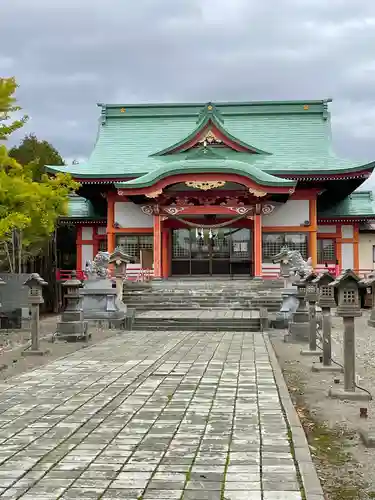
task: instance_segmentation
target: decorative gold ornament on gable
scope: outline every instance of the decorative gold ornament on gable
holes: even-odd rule
[[[226,184],[226,181],[189,181],[185,182],[186,186],[206,191],[207,190],[214,189],[222,187]]]
[[[223,142],[222,140],[217,137],[216,136],[212,131],[213,130],[208,130],[204,136],[198,141],[199,144],[203,144],[205,146],[215,144],[222,144]]]
[[[258,198],[263,197],[267,195],[267,192],[265,192],[251,188],[249,188],[249,193],[254,195],[254,196]]]
[[[159,190],[157,190],[146,194],[144,195],[148,198],[157,198],[161,193],[162,195],[162,189],[161,189]]]

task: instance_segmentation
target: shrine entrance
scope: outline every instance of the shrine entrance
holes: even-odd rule
[[[196,228],[176,229],[172,230],[172,275],[205,275],[209,276],[228,275],[253,275],[251,232],[249,228],[200,228]]]

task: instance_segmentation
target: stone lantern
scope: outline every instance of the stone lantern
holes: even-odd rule
[[[346,318],[352,318],[361,316],[360,305],[360,295],[359,290],[361,286],[359,277],[351,270],[347,269],[332,282],[327,286],[337,289],[338,294],[337,297],[337,315]]]
[[[372,327],[375,327],[375,273],[370,273],[368,277],[361,280],[360,283],[361,286],[366,289],[367,295],[371,295],[371,312],[370,317],[368,320],[368,325]]]
[[[127,254],[124,253],[120,248],[116,248],[113,253],[109,257],[109,264],[114,266],[114,273],[116,282],[117,298],[122,302],[123,290],[123,286],[124,280],[126,276],[126,270],[127,264],[135,260]]]
[[[284,340],[290,342],[300,341],[303,342],[307,342],[309,337],[309,314],[307,309],[305,296],[306,292],[306,283],[304,279],[299,279],[292,284],[297,287],[296,297],[298,300],[298,305],[297,310],[293,313],[291,321],[289,323],[288,330],[288,334]]]
[[[70,279],[63,283],[63,286],[65,290],[66,307],[57,326],[56,337],[74,341],[82,339],[87,341],[88,335],[87,333],[88,325],[87,321],[84,321],[83,315],[81,290],[82,286],[82,282],[77,278],[76,271],[72,271]]]
[[[317,350],[317,326],[316,307],[316,303],[318,299],[318,295],[317,286],[314,282],[317,276],[314,272],[309,273],[304,280],[305,286],[305,297],[308,302],[309,306],[309,348],[308,350],[302,350],[301,353],[303,355],[307,355],[312,356],[321,354],[321,352]]]
[[[343,348],[344,356],[344,390],[330,390],[328,396],[341,399],[362,400],[367,400],[372,398],[366,393],[355,392],[356,387],[355,378],[355,327],[354,318],[361,316],[360,305],[360,297],[359,290],[361,285],[359,277],[351,270],[347,269],[331,283],[327,286],[337,290],[338,294],[338,300],[337,315],[343,317],[344,331],[344,344]]]
[[[334,295],[334,288],[328,286],[336,279],[327,271],[324,272],[312,281],[317,285],[318,289],[318,304],[322,309],[325,308],[331,309],[336,307],[336,303]]]
[[[335,308],[336,304],[334,296],[334,288],[328,285],[336,280],[327,270],[312,281],[318,286],[318,304],[322,311],[322,324],[323,364],[314,363],[312,367],[312,371],[319,371],[342,372],[342,369],[338,366],[332,366],[331,326],[331,308]]]
[[[40,304],[44,303],[43,294],[43,287],[48,284],[44,281],[38,273],[33,273],[23,284],[29,288],[28,295],[28,301],[31,313],[31,348],[22,352],[23,356],[34,355],[43,355],[49,352],[40,350],[39,342],[40,330],[40,325],[39,312]]]

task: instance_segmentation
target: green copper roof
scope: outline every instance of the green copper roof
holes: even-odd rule
[[[97,215],[91,201],[88,200],[80,196],[74,194],[69,196],[68,205],[67,215],[63,216],[62,219],[68,218],[71,219],[102,219],[103,217]]]
[[[245,176],[262,185],[267,186],[293,186],[297,183],[292,180],[283,179],[267,173],[259,169],[254,165],[250,166],[249,164],[240,161],[215,158],[207,158],[176,161],[163,165],[158,169],[137,178],[121,183],[116,183],[115,186],[119,188],[140,188],[152,186],[155,182],[172,175],[182,174],[201,173],[202,171],[206,173],[214,173],[237,174]]]
[[[250,145],[238,138],[233,136],[229,131],[224,128],[223,124],[223,120],[219,111],[213,104],[204,107],[198,121],[198,126],[187,136],[182,137],[180,141],[154,154],[153,156],[165,155],[182,146],[198,135],[200,133],[211,123],[221,132],[231,140],[244,148],[249,149],[252,153],[263,154],[269,154],[266,152],[258,149]]]
[[[370,191],[357,191],[348,196],[336,205],[328,209],[321,211],[318,208],[318,218],[322,219],[337,218],[347,218],[354,217],[358,218],[362,217],[366,218],[375,217],[375,202],[373,198],[373,193]]]
[[[219,103],[127,105],[101,105],[101,118],[96,145],[87,163],[62,167],[46,167],[51,172],[62,171],[69,172],[79,178],[106,178],[137,177],[160,169],[165,163],[181,159],[181,153],[168,155],[169,151],[191,137],[210,119],[230,138],[260,154],[236,152],[228,148],[224,148],[223,155],[229,160],[239,161],[253,165],[267,173],[276,175],[345,173],[374,168],[373,164],[356,163],[336,158],[331,151],[330,131],[330,122],[327,101],[302,101],[235,103]],[[213,113],[207,113],[211,105]]]

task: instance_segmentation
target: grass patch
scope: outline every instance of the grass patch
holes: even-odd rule
[[[371,492],[366,492],[366,485],[359,473],[358,465],[350,453],[351,441],[356,433],[340,428],[330,428],[325,422],[321,422],[309,409],[306,403],[304,395],[305,384],[300,375],[287,367],[283,372],[293,402],[306,435],[312,457],[327,500],[367,500],[374,497]]]

